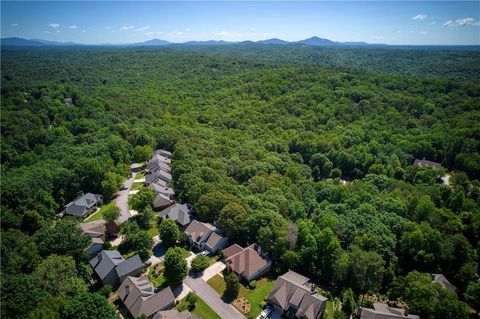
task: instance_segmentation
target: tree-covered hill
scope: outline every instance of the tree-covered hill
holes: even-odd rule
[[[216,221],[232,242],[243,244],[258,242],[274,258],[274,274],[292,268],[311,278],[335,296],[352,287],[355,294],[378,293],[406,301],[412,311],[426,318],[467,318],[467,302],[474,308],[480,286],[475,272],[480,236],[480,84],[472,79],[478,76],[478,52],[399,52],[394,66],[390,59],[375,51],[361,50],[357,66],[349,67],[350,51],[321,51],[338,57],[343,63],[291,63],[309,54],[305,50],[280,52],[281,59],[262,58],[262,51],[233,58],[228,50],[220,54],[173,48],[110,49],[102,48],[2,50],[1,108],[2,286],[2,318],[36,316],[40,310],[66,314],[50,298],[61,299],[67,309],[84,297],[89,275],[80,237],[76,238],[70,221],[52,222],[55,213],[81,191],[99,192],[109,197],[109,182],[127,174],[135,146],[148,145],[173,151],[173,186],[180,201],[192,203],[201,221]],[[85,282],[72,288],[72,282],[65,282],[66,297],[53,288],[43,272],[59,257],[74,279]],[[455,295],[430,283],[427,273],[442,273],[459,288]],[[411,166],[416,157],[441,162],[444,168],[438,171]],[[431,72],[438,61],[447,61],[452,53],[460,58]],[[453,174],[448,187],[438,179],[447,171]],[[423,60],[428,71],[413,72]],[[31,290],[37,291],[33,300],[27,298]],[[394,72],[398,66],[410,76]],[[20,308],[17,301],[28,299]]]

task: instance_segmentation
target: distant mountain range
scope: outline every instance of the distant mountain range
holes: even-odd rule
[[[191,41],[180,43],[174,43],[164,40],[158,39],[154,39],[139,43],[123,44],[98,44],[94,46],[122,46],[126,47],[137,46],[154,46],[177,45],[204,45],[202,46],[217,45],[253,44],[274,45],[285,45],[292,44],[324,47],[347,46],[387,46],[384,44],[371,44],[364,42],[337,42],[315,36],[310,38],[299,41],[291,41],[291,42],[275,38],[257,41],[250,41],[232,42],[220,40],[195,41]],[[1,38],[1,46],[87,46],[87,44],[82,44],[71,42],[65,42],[51,41],[39,39],[27,39],[15,37],[9,38]]]

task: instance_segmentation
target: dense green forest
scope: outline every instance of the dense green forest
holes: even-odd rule
[[[127,177],[135,146],[148,145],[173,151],[173,185],[179,201],[192,204],[201,221],[216,221],[232,242],[243,244],[258,242],[274,260],[273,272],[279,274],[291,268],[313,279],[334,297],[351,287],[356,297],[367,292],[405,301],[412,312],[423,318],[467,318],[470,307],[479,310],[480,286],[476,266],[480,236],[480,111],[479,52],[448,51],[341,49],[318,51],[318,59],[308,62],[309,51],[279,50],[265,47],[254,52],[222,48],[97,48],[3,49],[1,89],[1,318],[72,318],[92,318],[91,309],[101,309],[103,319],[116,317],[103,295],[89,292],[90,269],[84,249],[88,242],[70,219],[54,220],[55,214],[81,191],[99,193],[111,198],[119,179]],[[431,283],[430,273],[443,273],[458,289],[456,294]],[[411,166],[415,158],[441,162],[444,168],[436,170]],[[448,171],[452,175],[449,186],[443,184],[439,177]],[[350,63],[354,55],[360,57],[354,65]],[[72,98],[72,104],[65,103],[65,98]]]

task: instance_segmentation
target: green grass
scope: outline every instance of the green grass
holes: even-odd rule
[[[148,232],[151,238],[152,237],[159,235],[159,233],[157,225],[157,221],[159,217],[160,216],[156,213],[154,213],[152,217],[150,225],[151,225],[149,229],[148,228]]]
[[[142,171],[140,172],[135,175],[135,179],[140,179],[144,178],[146,173],[145,171]]]
[[[268,296],[276,281],[268,278],[263,278],[257,281],[256,289],[251,289],[247,288],[242,285],[240,287],[238,298],[245,297],[250,303],[251,308],[249,312],[244,315],[248,318],[256,318],[261,312],[263,308],[259,304]],[[225,282],[223,277],[217,274],[206,282],[209,284],[220,296],[222,296],[226,288]]]
[[[218,274],[215,275],[206,282],[221,296],[222,296],[226,288],[226,285],[223,277]]]
[[[99,210],[93,214],[84,219],[84,222],[89,222],[102,219],[102,215],[104,211],[108,208],[112,206],[115,206],[115,201],[111,201],[111,202],[105,205],[101,206]]]
[[[195,308],[191,311],[190,310],[191,313],[200,317],[204,319],[221,319],[221,317],[212,310],[203,300],[198,297]],[[186,298],[183,298],[177,307],[177,311],[182,311],[186,310],[188,305],[187,306]]]
[[[161,287],[166,284],[166,280],[163,274],[163,270],[164,266],[163,267],[163,262],[160,262],[160,263],[150,268],[148,273],[148,277],[152,283],[155,287]],[[155,274],[155,268],[156,266],[159,270],[159,275]]]
[[[136,190],[140,190],[143,186],[143,183],[135,183],[137,182],[133,183],[130,189],[130,191]]]
[[[272,289],[275,284],[275,280],[268,278],[261,278],[263,279],[257,280],[257,284],[255,289],[251,290],[252,289],[246,289],[246,299],[250,302],[251,308],[249,312],[245,314],[247,318],[255,318],[261,313],[262,309],[260,303],[268,296]]]

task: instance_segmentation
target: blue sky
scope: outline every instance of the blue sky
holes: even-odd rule
[[[94,44],[103,43],[125,43],[140,42],[155,38],[176,42],[195,40],[227,40],[231,41],[258,40],[275,37],[291,41],[316,36],[337,41],[363,41],[373,43],[404,44],[480,44],[480,1],[425,1],[326,1],[296,2],[284,1],[250,2],[246,1],[210,2],[197,1],[191,2],[176,1],[172,2],[159,1],[135,2],[123,1],[83,2],[65,1],[43,2],[1,1],[1,37],[21,37]]]

